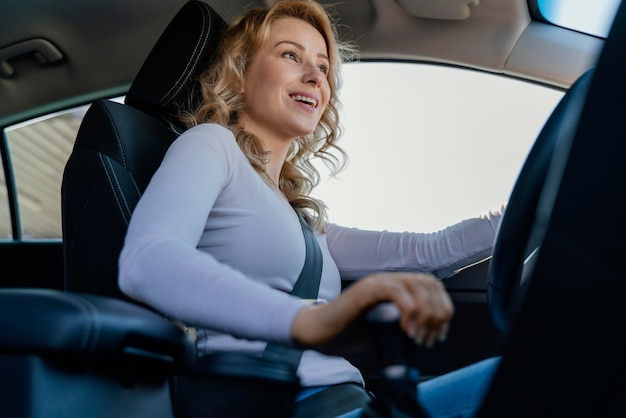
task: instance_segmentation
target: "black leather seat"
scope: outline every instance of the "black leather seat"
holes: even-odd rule
[[[152,311],[124,301],[95,295],[72,293],[49,289],[0,289],[0,384],[0,416],[37,418],[54,417],[78,418],[103,416],[126,417],[146,416],[168,418],[173,415],[169,387],[169,377],[189,369],[195,358],[195,348],[188,336],[180,329]]]
[[[175,16],[157,42],[132,84],[123,104],[103,99],[92,104],[81,125],[73,151],[65,168],[62,189],[62,207],[66,290],[92,293],[126,299],[117,286],[118,259],[132,211],[172,141],[178,136],[171,127],[176,125],[176,105],[178,100],[185,100],[198,74],[213,56],[226,22],[204,2],[190,0]]]

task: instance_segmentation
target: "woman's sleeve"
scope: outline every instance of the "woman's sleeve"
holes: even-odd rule
[[[424,233],[377,231],[370,231],[353,228],[347,228],[332,224],[327,225],[327,237],[329,249],[344,279],[357,279],[365,275],[382,271],[419,271],[432,273],[443,278],[452,276],[460,269],[489,257],[491,254],[496,233],[505,205],[502,205],[433,233]]]
[[[189,325],[210,328],[240,337],[287,343],[291,341],[290,329],[294,317],[302,305],[298,299],[255,282],[229,266],[219,262],[210,254],[198,250],[197,246],[209,214],[222,188],[229,180],[229,161],[232,157],[224,144],[233,140],[231,132],[217,125],[201,125],[187,131],[173,143],[138,204],[132,216],[119,262],[119,286],[124,293],[151,306],[157,310]]]

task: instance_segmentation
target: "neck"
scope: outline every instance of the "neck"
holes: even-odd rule
[[[256,136],[265,151],[269,153],[269,160],[265,168],[266,173],[275,184],[278,185],[280,174],[288,153],[289,149],[295,138],[287,138],[282,136],[278,136],[275,131],[269,131],[258,125],[249,123],[244,116],[241,119],[243,129]]]
[[[265,171],[271,180],[277,185],[280,177],[280,172],[282,171],[290,147],[294,140],[295,139],[288,140],[274,138],[266,136],[261,136],[257,135],[258,140],[260,141],[264,151],[269,153],[269,160],[265,167]]]
[[[277,147],[267,147],[264,142],[265,149],[269,151],[270,159],[266,166],[266,173],[278,187],[279,182],[280,174],[286,158],[289,146]]]

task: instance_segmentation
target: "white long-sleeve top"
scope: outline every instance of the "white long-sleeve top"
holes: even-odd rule
[[[239,148],[231,132],[217,124],[203,124],[187,130],[173,143],[134,211],[119,261],[119,285],[123,292],[184,323],[198,328],[198,348],[201,353],[224,350],[261,353],[268,341],[291,344],[291,325],[298,311],[304,306],[298,298],[288,294],[299,275],[305,260],[305,243],[298,217],[288,202],[258,175]],[[341,292],[341,278],[357,278],[373,272],[407,270],[434,272],[443,277],[463,266],[481,260],[490,254],[501,212],[499,208],[461,222],[436,233],[404,233],[367,231],[327,224],[325,234],[315,233],[323,253],[323,269],[318,297],[333,300]],[[363,382],[359,371],[344,359],[306,350],[297,371],[303,386],[326,385],[349,381]]]

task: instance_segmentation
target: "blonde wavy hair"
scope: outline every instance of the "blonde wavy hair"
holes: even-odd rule
[[[340,104],[338,93],[342,83],[340,71],[341,62],[356,57],[356,49],[352,43],[339,41],[337,27],[332,10],[312,0],[280,0],[268,8],[253,8],[234,20],[226,30],[220,42],[215,61],[198,77],[202,101],[190,111],[181,112],[179,119],[188,127],[207,122],[217,123],[230,129],[233,133],[239,146],[254,168],[269,184],[274,184],[264,170],[269,157],[258,138],[241,128],[238,115],[244,107],[244,78],[249,65],[269,35],[271,23],[284,17],[294,17],[309,23],[321,33],[327,45],[329,61],[328,81],[330,88],[329,102],[314,132],[307,136],[298,138],[292,144],[280,175],[278,187],[295,209],[301,212],[311,210],[316,221],[313,226],[319,230],[323,230],[326,217],[326,208],[323,202],[310,196],[312,190],[319,182],[320,174],[311,162],[312,157],[320,157],[334,176],[345,166],[346,154],[336,144],[342,133],[338,110]],[[339,157],[328,151],[338,152]]]

